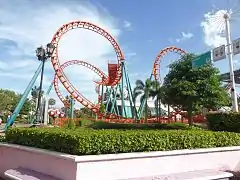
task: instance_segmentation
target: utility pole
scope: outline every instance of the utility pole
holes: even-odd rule
[[[230,27],[229,18],[230,18],[228,13],[226,13],[224,14],[226,33],[227,49],[227,54],[229,62],[230,78],[231,88],[232,86],[231,91],[232,105],[232,109],[234,112],[238,112],[238,108],[237,97],[235,89],[235,82],[233,66],[233,55],[231,41]]]

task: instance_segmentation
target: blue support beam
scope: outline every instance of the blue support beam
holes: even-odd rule
[[[48,89],[46,93],[47,97],[49,95],[51,91],[53,86],[53,82],[52,82]]]
[[[104,114],[105,116],[109,107],[109,103],[111,102],[111,96],[113,91],[113,87],[111,87],[109,91],[108,87],[106,90],[106,95],[109,94],[109,96],[107,100],[106,107],[106,109]]]
[[[132,118],[134,119],[138,119],[138,116],[136,107],[135,103],[133,99],[133,92],[131,86],[129,77],[127,71],[125,64],[124,65],[123,67],[124,69],[126,79],[127,87],[129,98],[131,108]]]
[[[125,117],[130,118],[134,118],[134,119],[138,117],[138,114],[136,108],[135,103],[133,100],[133,93],[131,87],[130,81],[128,75],[126,67],[124,60],[122,63],[121,61],[121,67],[122,77],[120,83],[114,87],[110,93],[111,94],[108,98],[106,102],[106,110],[107,112],[109,108],[109,104],[111,101],[111,107],[109,112],[112,113]],[[126,100],[124,96],[124,92],[125,88],[124,87],[128,88],[127,89],[128,97],[129,105],[127,105]],[[116,97],[118,89],[120,92],[120,98],[118,102]],[[119,113],[119,106],[121,106],[120,110],[122,110]],[[120,102],[121,102],[121,104],[117,104]],[[115,113],[114,110],[114,109],[116,109]]]
[[[121,96],[121,106],[122,116],[125,117],[126,115],[125,103],[124,96],[124,76],[125,74],[124,69],[123,65],[124,67],[124,60],[122,63],[122,71],[121,69],[122,73],[121,86],[120,90]]]
[[[147,102],[146,98],[145,97],[143,101],[142,101],[138,110],[138,118],[140,119],[142,115],[145,105]]]
[[[74,107],[75,101],[72,96],[71,98],[70,96],[70,118],[73,119],[74,117]]]
[[[34,75],[28,85],[23,94],[14,111],[8,121],[6,125],[5,126],[4,130],[7,130],[14,122],[19,113],[27,99],[28,96],[35,83],[37,78],[40,73],[42,68],[43,62],[41,62],[36,71]]]

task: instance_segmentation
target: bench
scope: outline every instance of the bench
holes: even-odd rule
[[[169,174],[165,175],[154,176],[148,177],[144,177],[125,179],[126,180],[228,180],[231,176],[232,178],[233,174],[226,172],[214,170],[196,170],[198,171],[193,171],[178,173]]]
[[[4,175],[8,178],[12,180],[61,180],[52,176],[48,175],[35,171],[25,168],[19,167],[15,169],[10,169],[4,172]]]

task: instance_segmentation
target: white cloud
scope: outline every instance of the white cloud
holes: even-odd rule
[[[182,32],[182,34],[183,38],[188,39],[193,37],[193,34],[191,33],[186,33]]]
[[[137,54],[133,52],[131,53],[127,53],[126,56],[127,57],[129,58],[137,55]]]
[[[0,56],[0,88],[9,88],[23,91],[29,82],[35,71],[39,63],[34,59],[36,47],[46,44],[51,41],[52,36],[60,26],[70,21],[79,20],[88,21],[98,25],[106,30],[117,39],[120,35],[120,31],[117,26],[113,17],[108,14],[106,10],[102,10],[89,3],[84,3],[80,1],[58,1],[57,5],[52,1],[33,0],[35,1],[22,0],[20,4],[17,0],[1,0],[0,5],[1,9],[0,14],[0,39],[7,39],[16,43],[17,47],[14,48],[10,47],[6,51],[0,52],[0,54],[5,54],[5,56]],[[83,60],[93,64],[106,72],[107,68],[107,61],[110,60],[116,62],[116,58],[114,50],[109,42],[104,38],[93,32],[82,29],[76,29],[64,35],[59,45],[59,55],[61,63],[74,59]],[[72,67],[66,68],[66,73],[68,77],[79,91],[84,94],[91,100],[95,100],[97,96],[94,92],[94,84],[92,80],[99,77],[85,68],[77,67]],[[54,74],[50,62],[46,63],[46,75],[44,83],[44,89],[47,89],[51,82]],[[50,93],[56,97],[55,92]],[[3,44],[0,43],[0,51]],[[83,89],[83,83],[86,84]]]
[[[132,30],[132,26],[131,22],[127,21],[123,21],[124,25],[124,29],[125,28],[128,30]]]
[[[204,14],[204,19],[201,23],[202,31],[203,29],[204,42],[208,47],[212,49],[221,45],[226,44],[225,29],[225,20],[223,16],[227,11],[225,10],[220,10],[216,11],[210,12]],[[240,18],[239,17],[239,8],[237,12],[237,10],[232,11],[230,10],[228,11],[231,15],[230,26],[231,24],[231,33],[232,39],[238,38],[239,36],[239,22],[235,20]],[[236,69],[240,68],[240,62],[239,60],[240,56],[239,54],[233,56],[234,69]],[[239,3],[238,1],[237,4]]]
[[[184,41],[188,39],[191,39],[194,35],[191,33],[186,33],[182,32],[182,34],[181,38],[177,38],[176,41],[176,42],[180,43],[178,42]]]
[[[206,45],[212,48],[217,47],[221,45],[226,44],[226,40],[223,33],[225,29],[224,28],[224,23],[223,14],[227,12],[224,10],[219,10],[215,12],[209,12],[205,14],[204,15],[204,19],[201,23],[201,26],[203,30],[204,36],[204,41]]]

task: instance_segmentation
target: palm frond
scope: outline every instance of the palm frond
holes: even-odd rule
[[[141,96],[140,101],[142,104],[146,98],[145,94]],[[147,104],[147,101],[146,102]]]
[[[133,89],[133,92],[141,91],[144,92],[144,88],[137,86]]]
[[[152,88],[149,92],[149,98],[150,96],[153,100],[158,94],[158,91],[152,90]]]
[[[136,80],[135,85],[137,86],[135,87],[139,87],[143,89],[144,89],[145,85],[143,81],[141,80]]]

